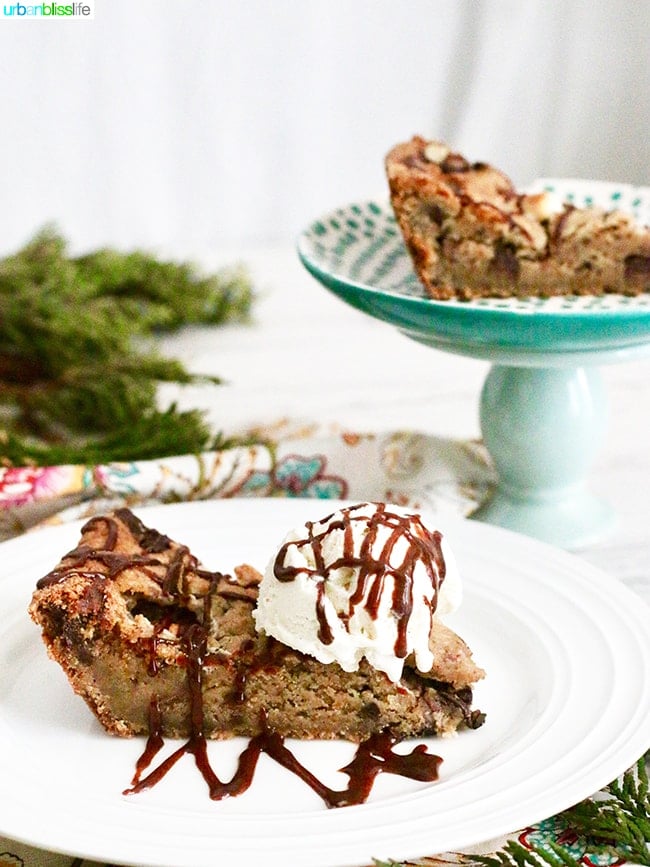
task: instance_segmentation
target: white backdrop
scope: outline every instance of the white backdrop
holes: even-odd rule
[[[642,0],[262,0],[98,0],[94,21],[0,20],[0,254],[15,248],[46,221],[55,221],[78,249],[105,244],[159,248],[190,256],[217,248],[292,240],[301,227],[323,211],[359,197],[386,196],[382,159],[390,145],[417,132],[444,138],[472,158],[496,162],[521,185],[540,175],[586,176],[639,183],[648,182],[650,154],[650,2]]]

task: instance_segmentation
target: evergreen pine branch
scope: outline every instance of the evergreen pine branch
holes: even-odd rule
[[[126,253],[105,249],[76,258],[69,256],[64,238],[48,227],[35,236],[21,251],[0,261],[0,406],[5,427],[0,457],[5,464],[32,462],[56,463],[63,454],[72,463],[88,463],[97,457],[106,461],[126,452],[131,441],[130,459],[204,450],[214,440],[199,412],[179,414],[175,406],[161,412],[156,405],[159,382],[217,385],[220,377],[193,374],[178,360],[160,356],[155,347],[155,335],[164,330],[174,330],[188,324],[212,325],[231,320],[247,320],[254,297],[249,279],[241,268],[203,277],[189,264],[164,262],[140,251]]]
[[[149,411],[140,415],[137,421],[129,427],[82,441],[66,440],[59,442],[46,442],[20,437],[9,431],[0,431],[0,449],[6,464],[48,466],[74,464],[93,464],[130,461],[137,459],[144,460],[175,454],[197,453],[206,450],[223,447],[221,438],[211,434],[201,414],[197,410],[180,412],[174,404],[164,411]]]
[[[603,797],[590,798],[557,815],[563,825],[583,837],[590,855],[604,855],[633,864],[650,867],[650,802],[647,764],[650,760],[650,751],[619,779],[611,783],[603,792]],[[583,861],[577,858],[565,847],[550,840],[543,846],[532,843],[529,848],[514,840],[510,840],[500,850],[488,855],[455,855],[450,858],[424,858],[413,861],[375,860],[376,867],[436,867],[443,865],[460,864],[475,867],[566,867],[583,867]]]
[[[646,762],[650,760],[650,751],[638,760],[637,765],[607,787],[606,791],[607,797],[603,800],[589,799],[566,811],[565,815],[568,823],[593,841],[597,851],[614,853],[632,863],[650,866],[650,799],[648,791],[648,774]]]

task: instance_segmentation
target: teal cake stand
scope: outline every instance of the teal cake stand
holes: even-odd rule
[[[546,299],[483,299],[471,302],[435,301],[426,297],[413,270],[389,205],[365,202],[344,206],[314,222],[298,239],[298,253],[303,264],[318,281],[350,305],[392,325],[408,337],[435,348],[492,362],[480,396],[481,433],[499,478],[491,497],[471,517],[518,531],[571,550],[595,543],[611,530],[616,519],[610,507],[589,492],[585,480],[602,443],[607,423],[606,395],[599,368],[604,364],[631,360],[650,353],[650,293],[634,298],[616,295]],[[643,218],[650,202],[650,189],[588,182],[548,181],[539,183],[578,204],[618,205]]]

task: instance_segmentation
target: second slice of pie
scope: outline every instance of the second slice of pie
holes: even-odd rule
[[[471,162],[441,142],[415,137],[394,147],[385,159],[392,206],[416,272],[430,296],[436,300],[508,297],[621,294],[634,295],[650,291],[650,230],[621,210],[606,211],[596,207],[579,208],[569,203],[556,202],[547,194],[520,194],[506,174],[485,162]]]

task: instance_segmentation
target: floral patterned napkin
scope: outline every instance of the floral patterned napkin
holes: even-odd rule
[[[148,504],[215,498],[264,496],[383,500],[414,507],[427,506],[466,515],[485,498],[493,477],[487,454],[480,443],[450,440],[412,432],[359,433],[332,426],[280,423],[276,426],[247,432],[244,437],[255,444],[196,455],[171,456],[163,459],[91,466],[24,467],[0,469],[0,538],[9,538],[45,520],[62,521],[83,518],[116,505],[140,506]]]
[[[0,468],[0,540],[9,538],[44,522],[57,523],[82,518],[122,505],[135,507],[158,503],[226,497],[264,496],[330,498],[388,501],[414,508],[430,507],[440,514],[469,515],[486,497],[495,478],[486,451],[480,442],[451,440],[413,432],[361,433],[334,426],[280,423],[276,426],[247,432],[246,439],[255,444],[197,455],[174,456],[160,460],[89,466]],[[566,828],[566,822],[556,817],[516,833],[511,839],[525,851],[535,847],[553,854],[553,846],[560,843],[575,861],[587,867],[624,864],[616,855],[592,855],[584,838]],[[0,836],[0,865],[19,867],[97,867],[95,862],[36,849]],[[428,866],[447,863],[473,864],[477,854],[494,852],[502,848],[506,839],[492,840],[464,855],[450,854],[408,862],[385,862],[386,867]]]

